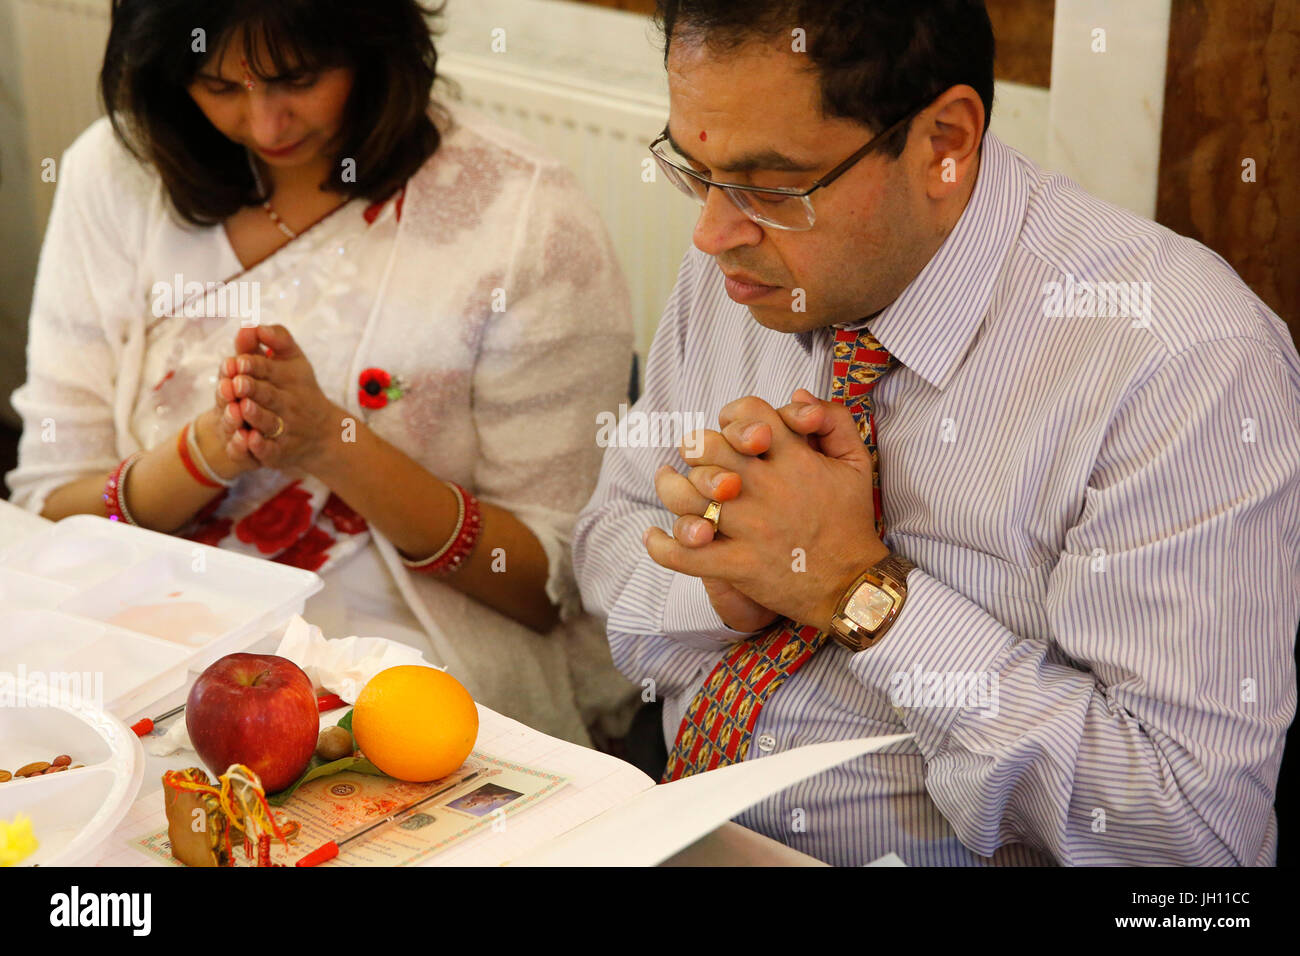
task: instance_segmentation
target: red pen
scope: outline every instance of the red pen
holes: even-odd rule
[[[132,725],[131,729],[138,736],[142,737],[147,735],[154,730],[156,722],[166,719],[184,710],[185,706],[183,704],[152,719],[146,717],[141,719]]]
[[[142,718],[130,727],[140,737],[148,735],[154,730],[157,723],[179,713],[185,709],[185,705],[183,704],[153,718]],[[318,712],[322,713],[345,706],[346,702],[341,699],[338,694],[331,693],[317,697]]]
[[[332,840],[312,851],[295,863],[296,867],[311,867],[327,861],[338,856],[343,845],[355,840],[391,822],[411,815],[416,808],[476,777],[480,771],[475,771],[465,777],[446,786],[394,812],[383,818],[356,829],[338,840]]]

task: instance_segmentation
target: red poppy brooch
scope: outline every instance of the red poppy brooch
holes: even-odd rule
[[[359,375],[358,402],[366,409],[382,409],[390,402],[401,398],[405,391],[400,380],[383,369],[377,368],[368,368]]]

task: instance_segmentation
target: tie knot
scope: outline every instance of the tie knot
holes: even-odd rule
[[[879,379],[897,363],[897,359],[865,328],[857,330],[836,330],[833,352],[832,387],[832,400],[851,407],[862,404]]]

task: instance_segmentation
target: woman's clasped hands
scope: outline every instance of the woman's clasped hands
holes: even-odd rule
[[[218,430],[228,458],[249,467],[294,467],[309,472],[341,443],[347,412],[328,399],[318,385],[311,364],[283,325],[241,328],[235,336],[235,354],[221,361],[216,394],[220,414]]]

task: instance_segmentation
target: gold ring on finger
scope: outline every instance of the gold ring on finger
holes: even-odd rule
[[[711,499],[702,517],[710,522],[717,532],[722,503],[716,500]]]
[[[278,416],[277,417],[277,426],[275,431],[271,434],[266,436],[269,440],[277,439],[283,432],[285,427],[283,418]]]

